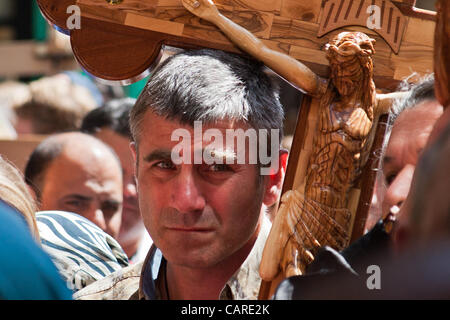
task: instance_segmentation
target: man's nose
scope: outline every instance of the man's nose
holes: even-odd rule
[[[196,178],[191,168],[181,169],[179,176],[175,177],[174,180],[173,187],[171,191],[171,198],[172,206],[176,209],[181,213],[188,213],[203,210],[206,204],[205,199],[199,186],[198,178]]]
[[[95,209],[93,209],[86,218],[87,218],[95,224],[101,229],[106,232],[107,226],[106,227],[106,222],[104,218],[104,215],[101,209],[97,208]]]
[[[132,198],[137,196],[137,191],[136,186],[133,182],[129,182],[129,183],[124,184],[123,193],[124,198]]]
[[[401,170],[386,191],[385,200],[389,208],[396,206],[400,208],[402,204],[406,198],[409,192],[415,168],[415,165],[408,164]]]

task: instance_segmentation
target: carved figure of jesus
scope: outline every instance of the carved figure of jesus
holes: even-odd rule
[[[305,273],[306,266],[314,259],[314,250],[321,246],[329,245],[339,250],[344,248],[349,243],[351,214],[347,208],[349,192],[363,165],[361,155],[368,146],[368,140],[375,118],[387,111],[395,94],[381,95],[376,93],[373,77],[373,69],[372,56],[375,52],[374,45],[376,41],[359,32],[342,32],[326,45],[327,57],[330,63],[331,73],[330,79],[321,78],[300,62],[290,56],[268,48],[261,41],[248,31],[222,15],[211,0],[182,0],[183,6],[193,14],[214,24],[234,43],[242,50],[262,62],[285,79],[315,99],[319,100],[319,117],[307,174],[304,195],[297,190],[290,190],[283,195],[280,208],[275,218],[264,252],[260,267],[260,274],[264,280],[271,281],[282,271],[286,277]]]

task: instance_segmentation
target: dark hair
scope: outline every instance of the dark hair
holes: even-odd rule
[[[104,105],[89,112],[83,119],[80,130],[85,133],[94,134],[102,128],[108,128],[119,134],[128,138],[131,140],[132,138],[131,132],[129,126],[129,114],[134,105],[137,100],[130,98],[125,98],[123,99],[115,99],[108,102]]]
[[[216,50],[203,49],[183,52],[170,57],[158,66],[138,99],[130,114],[130,126],[133,138],[137,143],[143,117],[147,110],[151,110],[160,116],[180,121],[181,123],[193,125],[195,121],[203,121],[212,123],[218,120],[228,119],[246,122],[255,129],[279,129],[282,134],[284,111],[279,99],[278,85],[274,77],[267,74],[263,64],[255,60]]]
[[[63,148],[63,143],[61,143],[57,140],[51,137],[46,139],[37,146],[32,153],[26,165],[25,172],[25,180],[27,184],[31,186],[36,195],[38,201],[42,200],[41,199],[41,189],[43,182],[44,174],[46,170],[50,165],[54,159],[55,159],[60,155]]]

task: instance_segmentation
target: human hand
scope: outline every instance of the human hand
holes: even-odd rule
[[[199,17],[208,21],[213,22],[213,21],[219,14],[217,7],[215,5],[212,0],[182,0],[182,3],[185,8],[193,14]]]

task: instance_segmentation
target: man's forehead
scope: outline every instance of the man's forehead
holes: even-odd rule
[[[47,179],[45,185],[50,188],[59,195],[59,198],[61,198],[76,194],[93,199],[96,198],[100,199],[119,198],[122,196],[122,185],[119,177],[111,176],[95,176],[87,174],[85,175],[71,174],[73,175],[56,172],[50,178],[51,180]],[[56,175],[59,179],[55,179]]]
[[[245,131],[252,127],[246,122],[232,119],[221,119],[213,121],[196,121],[192,124],[188,123],[183,123],[176,119],[168,118],[158,115],[151,111],[147,111],[140,125],[140,137],[138,143],[140,144],[143,142],[149,143],[156,142],[160,139],[168,140],[170,141],[173,133],[180,132],[176,130],[186,130],[191,134],[193,139],[198,137],[194,137],[194,133],[201,133],[203,135],[206,131],[216,129],[221,131],[225,134],[227,130],[236,130],[241,129]]]
[[[163,125],[180,127],[193,128],[194,122],[201,122],[205,128],[211,128],[215,127],[220,128],[224,128],[228,127],[231,128],[235,128],[250,127],[250,125],[243,120],[230,119],[226,118],[222,119],[210,120],[201,119],[195,120],[190,123],[181,122],[178,118],[172,118],[156,114],[156,113],[148,109],[144,116],[143,122],[144,128],[151,125],[152,122],[157,121]]]
[[[383,162],[384,165],[390,165],[403,160],[402,156],[406,154],[410,157],[414,157],[414,159],[408,159],[416,161],[419,153],[425,146],[435,122],[441,113],[440,110],[441,106],[434,101],[426,101],[417,105],[416,107],[406,110],[399,115],[394,124],[386,152]]]
[[[425,130],[429,127],[434,125],[435,121],[439,118],[443,111],[442,106],[438,102],[433,100],[428,100],[430,101],[425,101],[418,104],[412,108],[404,110],[398,117],[395,121],[393,127],[392,131],[392,135],[401,134],[408,136],[410,139]]]
[[[61,153],[58,157],[53,160],[45,171],[44,182],[46,185],[49,181],[53,185],[61,189],[68,189],[82,187],[89,181],[94,181],[98,184],[103,185],[108,184],[108,189],[112,188],[110,187],[121,189],[122,179],[122,173],[121,169],[116,163],[116,159],[106,159],[106,161],[99,161],[93,162],[80,160],[82,156],[77,159],[65,153]]]

